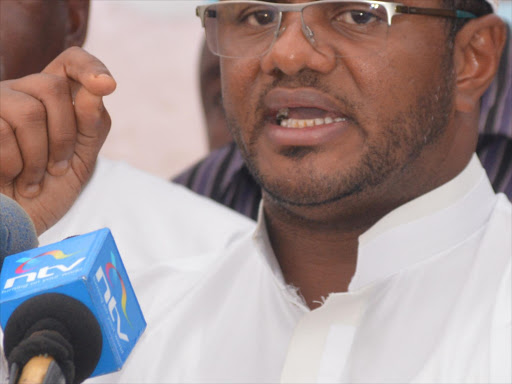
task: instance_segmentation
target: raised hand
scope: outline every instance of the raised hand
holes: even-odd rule
[[[39,235],[60,219],[69,209],[92,174],[98,153],[105,140],[111,125],[110,117],[103,104],[103,97],[113,92],[117,85],[106,67],[96,58],[80,48],[74,47],[63,52],[40,73],[13,80],[0,82],[0,192],[16,200],[27,212],[34,222]]]

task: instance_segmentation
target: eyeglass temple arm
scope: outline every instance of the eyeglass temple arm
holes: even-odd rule
[[[426,15],[433,16],[452,18],[476,18],[477,16],[472,13],[466,11],[460,10],[439,9],[429,8],[423,8],[413,7],[402,5],[397,5],[395,9],[397,13],[406,14]]]

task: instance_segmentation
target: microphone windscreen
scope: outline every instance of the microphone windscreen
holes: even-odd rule
[[[59,242],[6,257],[0,275],[0,324],[4,330],[5,352],[24,344],[31,339],[47,348],[55,348],[51,333],[57,332],[73,345],[77,380],[109,373],[120,370],[147,326],[110,230],[102,229],[91,233],[68,238]],[[55,350],[55,361],[60,354],[64,362],[70,360],[65,350]],[[32,338],[32,335],[38,335],[43,331],[49,331],[48,337]],[[97,347],[101,351],[99,361],[96,355]]]
[[[33,333],[39,331],[33,325],[42,322],[44,329],[53,330],[53,328],[61,334],[65,335],[73,348],[75,369],[75,383],[81,383],[92,374],[100,358],[102,350],[102,335],[100,325],[91,311],[83,303],[65,294],[53,293],[47,293],[32,297],[24,302],[13,311],[5,327],[4,344],[5,355],[11,360],[10,355],[14,348]],[[58,324],[58,328],[51,326],[49,319]],[[64,333],[59,327],[65,326]]]
[[[37,247],[38,243],[37,235],[32,221],[28,215],[18,203],[5,195],[0,194],[0,271],[5,257],[14,254]]]

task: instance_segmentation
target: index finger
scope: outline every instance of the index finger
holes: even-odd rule
[[[78,47],[71,47],[55,58],[42,72],[46,73],[66,77],[71,79],[78,83],[94,95],[99,96],[105,96],[110,94],[116,89],[116,83],[106,66],[98,59],[84,50]]]

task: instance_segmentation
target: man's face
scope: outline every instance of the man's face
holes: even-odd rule
[[[276,200],[292,205],[317,206],[349,196],[364,194],[374,199],[373,191],[392,190],[397,194],[413,180],[402,177],[407,168],[409,176],[416,159],[448,148],[440,144],[452,110],[453,77],[450,50],[446,48],[447,32],[443,19],[433,17],[405,15],[395,16],[385,44],[378,53],[356,57],[333,57],[318,52],[302,34],[299,13],[284,13],[283,24],[286,28],[269,52],[260,58],[242,59],[222,58],[224,105],[231,130],[241,149],[251,170],[269,196]],[[283,109],[293,121],[323,119],[324,123],[313,127],[298,128],[280,127],[277,116]],[[415,1],[414,5],[435,7],[432,1]]]
[[[32,73],[39,72],[65,48],[65,41],[68,25],[68,17],[66,1],[28,0],[0,0],[0,79],[3,80],[21,77]]]

